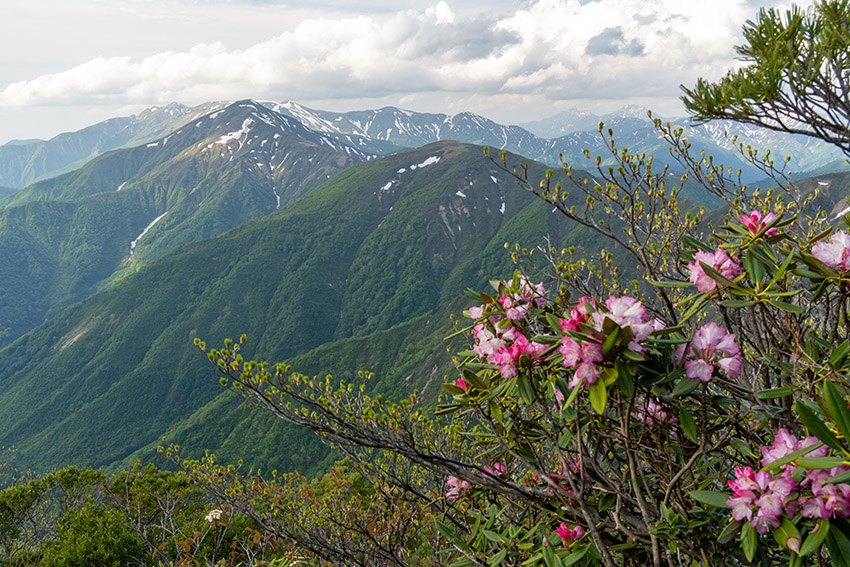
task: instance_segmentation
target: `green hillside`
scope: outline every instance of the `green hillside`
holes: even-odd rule
[[[14,193],[0,212],[0,261],[5,267],[0,278],[0,346],[4,346],[62,309],[90,295],[109,281],[124,275],[180,244],[218,235],[247,220],[269,214],[288,201],[325,181],[328,177],[367,156],[309,131],[292,119],[278,115],[252,102],[235,104],[200,119],[162,139],[143,146],[111,152],[96,159],[75,172],[40,182]]]
[[[481,148],[454,143],[441,143],[351,167],[274,215],[248,222],[219,238],[183,245],[48,321],[0,352],[0,445],[16,445],[20,462],[37,469],[68,464],[110,465],[151,444],[167,431],[210,440],[209,448],[240,448],[238,438],[217,437],[218,420],[234,418],[203,407],[222,393],[204,357],[190,344],[196,336],[214,345],[226,337],[248,333],[254,357],[285,361],[312,352],[316,373],[350,371],[359,363],[379,374],[375,388],[393,392],[409,391],[407,386],[441,381],[446,366],[429,358],[444,330],[446,310],[434,311],[447,302],[455,301],[464,287],[483,287],[493,275],[508,275],[512,270],[504,242],[538,243],[548,232],[564,233],[559,216],[505,179],[496,167],[481,156]],[[280,462],[280,452],[262,449],[254,462],[282,469],[298,464]],[[358,351],[365,358],[340,357],[328,368],[320,347],[333,352]],[[431,314],[433,328],[419,341],[422,324],[412,320]],[[397,345],[403,346],[409,363],[399,365]],[[356,335],[366,343],[334,343]],[[255,422],[245,422],[256,435],[264,429]],[[394,333],[380,334],[398,324]]]

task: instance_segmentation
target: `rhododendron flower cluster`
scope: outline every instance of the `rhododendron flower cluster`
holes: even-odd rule
[[[734,493],[726,502],[732,509],[732,516],[737,521],[748,520],[753,528],[762,536],[770,529],[776,529],[781,525],[783,515],[792,519],[799,513],[802,517],[825,520],[836,517],[845,518],[850,517],[850,485],[842,483],[827,483],[832,477],[850,470],[850,466],[841,466],[828,469],[816,469],[806,470],[804,475],[800,475],[796,464],[792,462],[779,467],[775,472],[755,471],[750,467],[737,468],[735,472],[736,478],[727,482]],[[798,440],[785,429],[779,429],[770,448],[761,447],[763,467],[767,467],[777,460],[791,453],[819,443],[819,439],[812,437]],[[807,457],[825,457],[828,450],[825,445],[808,452]]]
[[[576,525],[571,530],[566,523],[561,523],[555,532],[561,538],[564,545],[567,545],[572,542],[579,539],[585,535],[585,533],[581,526]]]
[[[691,341],[678,347],[674,358],[679,363],[684,357],[687,377],[697,378],[703,382],[708,382],[714,372],[715,364],[721,368],[729,378],[735,379],[741,376],[742,362],[740,350],[735,340],[735,336],[713,322],[709,322],[696,331]]]
[[[450,500],[454,500],[460,497],[461,493],[472,488],[472,484],[470,482],[462,480],[450,475],[447,479],[447,484],[450,488],[446,493],[446,497]]]
[[[719,248],[716,252],[712,253],[701,251],[696,253],[694,262],[688,264],[689,280],[696,285],[700,292],[705,292],[712,291],[718,288],[718,282],[708,275],[700,264],[700,262],[712,267],[727,279],[732,280],[741,274],[741,267],[732,259],[728,255],[725,250]]]
[[[828,242],[821,241],[813,246],[811,252],[813,256],[828,266],[843,272],[850,271],[850,234],[843,230],[841,230],[832,235]]]
[[[525,276],[521,276],[519,290],[513,293],[507,293],[497,300],[504,310],[504,318],[499,315],[494,315],[476,325],[473,329],[473,336],[476,342],[472,349],[481,359],[498,366],[503,377],[512,378],[518,374],[517,363],[523,354],[533,361],[539,360],[546,349],[546,345],[529,340],[514,323],[525,319],[531,307],[542,307],[546,301],[542,284],[532,285]],[[480,319],[485,314],[485,306],[470,308],[465,314],[474,319]],[[468,386],[457,385],[467,391]]]
[[[761,211],[755,210],[748,215],[745,215],[740,218],[740,222],[746,226],[751,233],[755,235],[776,219],[776,215],[773,213],[768,213],[762,217]],[[767,236],[772,236],[778,233],[778,229],[774,227],[765,232]]]
[[[646,340],[653,331],[663,327],[663,323],[650,317],[645,307],[637,300],[628,296],[616,297],[611,296],[605,303],[607,310],[595,309],[595,304],[592,299],[583,296],[579,301],[577,307],[571,310],[570,319],[560,319],[562,330],[565,334],[561,339],[559,351],[564,358],[563,363],[565,367],[575,369],[575,373],[568,387],[572,388],[583,382],[589,385],[594,384],[600,376],[598,364],[603,361],[602,346],[605,336],[603,329],[605,320],[609,319],[621,327],[630,327],[633,337],[628,346],[629,350],[640,353],[645,350],[641,343]],[[592,337],[594,341],[572,338],[569,333],[579,331]]]

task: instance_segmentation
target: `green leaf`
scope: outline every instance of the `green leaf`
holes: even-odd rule
[[[768,300],[768,303],[773,306],[785,311],[798,314],[801,314],[805,312],[805,308],[789,303],[780,301],[772,300]]]
[[[734,521],[726,526],[718,537],[718,543],[724,545],[730,543],[740,531],[743,523],[742,521]]]
[[[816,524],[814,530],[809,533],[803,543],[798,554],[802,557],[812,553],[819,549],[826,537],[829,531],[830,525],[828,520],[819,520]]]
[[[823,483],[826,484],[832,484],[847,483],[850,479],[850,470],[849,470],[832,477]]]
[[[724,493],[714,491],[699,490],[695,491],[690,491],[688,494],[695,500],[701,503],[709,505],[718,508],[731,508],[726,503],[730,496]]]
[[[654,281],[650,280],[648,283],[656,287],[663,288],[683,288],[692,286],[693,284],[689,282],[665,281]]]
[[[474,552],[471,548],[453,532],[450,527],[440,521],[436,521],[435,525],[440,533],[459,549],[469,552]]]
[[[603,355],[607,354],[615,344],[620,334],[621,328],[618,324],[613,329],[605,339],[602,345],[601,350]]]
[[[626,397],[631,398],[634,394],[635,389],[633,380],[626,364],[618,358],[615,363],[617,371],[617,383],[620,390]]]
[[[542,548],[543,558],[545,563],[547,567],[557,567],[554,552],[551,546],[545,546]]]
[[[785,386],[783,387],[773,388],[756,392],[756,397],[760,399],[774,399],[792,395],[794,391],[789,387]]]
[[[850,340],[846,340],[833,350],[833,351],[829,359],[829,365],[835,368],[838,368],[840,364],[844,359],[850,351]]]
[[[777,271],[771,280],[766,287],[767,290],[774,285],[785,273],[790,263],[793,258],[793,253],[789,252],[783,263]]]
[[[561,559],[561,563],[562,567],[568,567],[576,563],[585,557],[590,549],[591,544],[587,544],[569,554]]]
[[[499,565],[503,562],[506,557],[508,552],[507,548],[504,548],[501,550],[492,557],[490,559],[488,562],[491,567],[495,567]]]
[[[822,442],[831,448],[837,451],[844,452],[841,444],[833,432],[815,414],[807,405],[798,399],[795,404],[795,410],[804,426],[808,429],[809,433],[815,436]]]
[[[701,381],[698,379],[685,377],[678,381],[672,392],[674,396],[679,397],[685,396],[689,394],[700,385]]]
[[[823,383],[824,399],[826,403],[826,409],[829,416],[835,424],[845,439],[850,439],[850,411],[848,411],[843,391],[833,382],[828,380]]]
[[[712,266],[701,261],[700,260],[699,264],[707,276],[724,286],[740,291],[748,295],[753,295],[752,291],[729,279],[724,276]]]
[[[832,525],[826,536],[827,545],[832,563],[833,567],[850,567],[850,541],[847,537],[840,529],[836,529],[838,525]]]
[[[848,464],[848,462],[845,458],[839,457],[801,457],[796,460],[797,465],[806,469],[828,469]]]
[[[603,380],[598,379],[594,384],[590,385],[588,391],[591,404],[594,410],[599,414],[603,413],[607,404],[607,388]]]
[[[691,414],[684,405],[680,405],[678,413],[680,421],[680,425],[687,438],[693,442],[698,443],[696,424]]]
[[[787,549],[796,553],[800,552],[801,540],[802,537],[797,527],[784,515],[780,526],[772,531],[774,538],[779,545]]]
[[[528,376],[525,372],[520,372],[516,378],[517,387],[521,398],[528,405],[534,404],[535,396],[533,387]]]
[[[795,451],[781,458],[774,461],[769,465],[761,469],[765,471],[771,471],[777,469],[783,465],[797,460],[807,454],[822,446],[822,443],[816,443],[812,445]]]
[[[724,300],[717,303],[724,307],[732,309],[736,309],[745,307],[757,304],[757,302],[752,300]]]
[[[744,523],[742,527],[741,538],[741,546],[748,561],[752,561],[758,549],[758,533],[751,527],[749,523]]]
[[[745,252],[745,263],[747,272],[751,280],[758,285],[763,281],[765,267],[764,264],[749,251]]]

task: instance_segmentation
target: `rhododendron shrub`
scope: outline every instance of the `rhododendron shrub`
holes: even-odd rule
[[[651,159],[627,154],[602,134],[617,166],[608,168],[595,159],[592,176],[564,167],[564,186],[556,184],[550,171],[540,183],[529,182],[525,165],[511,166],[505,153],[492,161],[572,223],[608,238],[613,247],[585,260],[574,248],[538,247],[537,256],[516,246],[513,256],[518,268],[513,277],[477,293],[455,335],[466,335],[468,347],[454,352],[459,373],[448,378],[433,417],[417,394],[397,404],[370,398],[365,384],[356,386],[301,376],[281,364],[274,369],[240,358],[241,341],[207,353],[234,389],[282,418],[314,430],[370,472],[381,486],[392,486],[424,505],[442,507],[431,528],[442,538],[443,558],[450,565],[606,565],[850,565],[850,414],[846,389],[850,363],[850,292],[847,281],[850,236],[826,224],[824,197],[788,187],[762,193],[744,187],[711,160],[691,157],[681,131],[655,122],[659,134],[688,175],[675,184],[668,169],[654,170]],[[727,216],[714,215],[708,224],[704,209],[680,210],[679,192],[689,177],[726,205]],[[742,156],[781,182],[783,173],[768,159],[742,148]],[[370,465],[388,456],[408,463],[417,472],[401,476],[396,469]]]

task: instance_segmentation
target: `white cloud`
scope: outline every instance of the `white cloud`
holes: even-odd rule
[[[650,2],[643,0],[531,0],[501,16],[475,12],[469,0],[432,0],[413,10],[388,11],[380,1],[372,1],[368,15],[346,14],[335,0],[329,0],[325,17],[303,17],[308,7],[216,1],[206,5],[207,12],[197,12],[197,4],[178,2],[181,17],[194,15],[219,35],[184,47],[186,37],[200,37],[199,30],[186,28],[180,43],[171,48],[165,35],[150,38],[154,50],[138,55],[144,44],[139,37],[126,38],[134,52],[123,51],[114,31],[104,41],[97,56],[33,78],[19,76],[0,87],[0,107],[79,104],[144,105],[176,101],[192,103],[218,99],[255,98],[338,101],[451,101],[507,107],[520,101],[540,109],[569,101],[608,100],[617,105],[640,100],[676,101],[679,84],[692,84],[698,77],[717,78],[735,63],[733,45],[741,42],[740,27],[757,12],[749,0],[716,0],[708,10],[704,2],[673,0]],[[131,2],[128,7],[158,25],[178,26],[162,0]],[[220,34],[229,13],[237,23],[227,36]],[[259,24],[253,30],[246,22],[256,20]],[[487,108],[470,108],[486,115]]]

